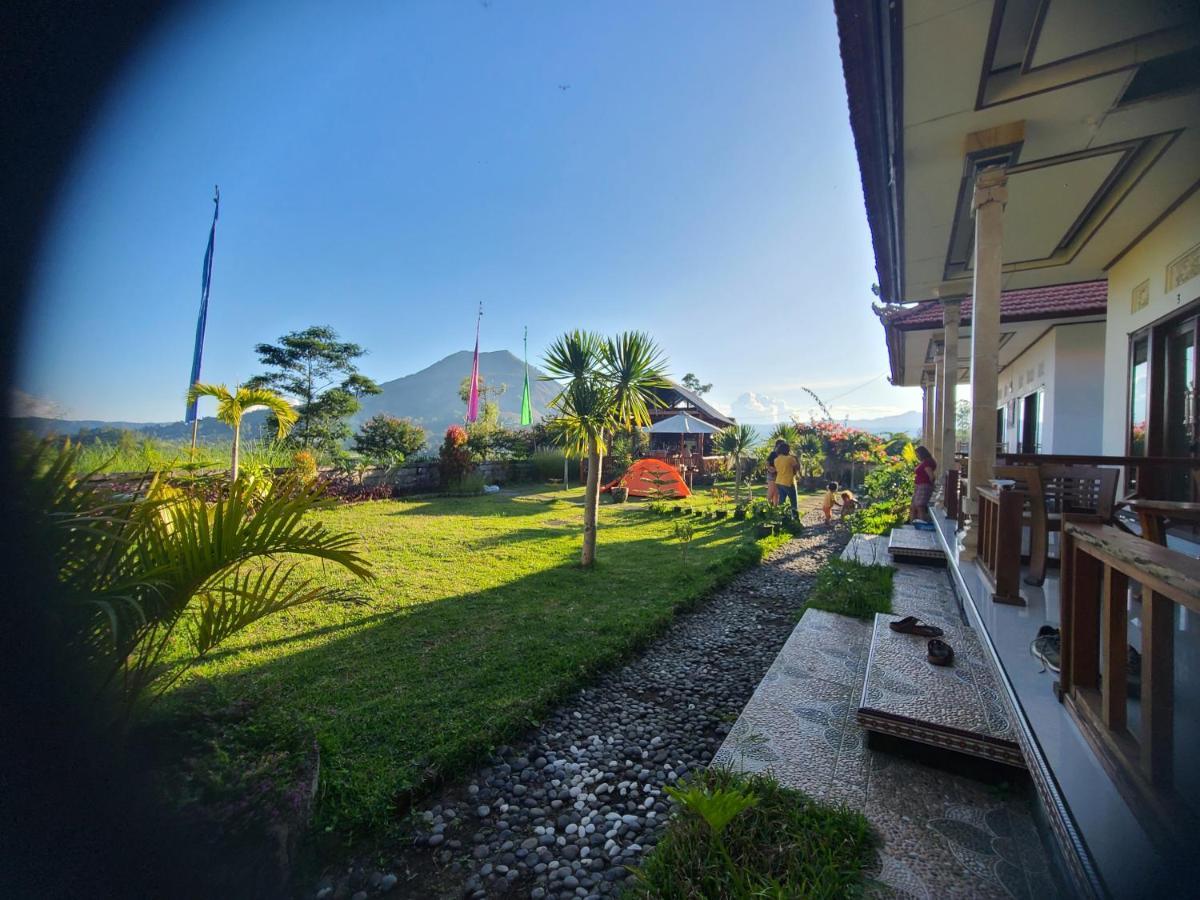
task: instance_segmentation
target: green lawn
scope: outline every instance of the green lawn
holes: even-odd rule
[[[395,800],[432,777],[452,772],[529,723],[598,668],[619,659],[662,627],[678,607],[698,597],[784,539],[753,542],[743,523],[692,518],[696,532],[685,563],[673,536],[673,519],[652,514],[644,503],[602,505],[597,567],[588,573],[577,566],[581,535],[582,491],[530,487],[497,495],[361,503],[319,513],[334,527],[361,535],[378,579],[362,588],[367,602],[356,606],[312,606],[266,620],[214,655],[194,673],[207,682],[204,705],[247,710],[244,725],[265,745],[294,732],[298,721],[315,733],[323,755],[318,825],[342,835],[377,826],[388,819]],[[314,576],[341,582],[341,575],[312,566]],[[164,706],[190,694],[185,684]]]

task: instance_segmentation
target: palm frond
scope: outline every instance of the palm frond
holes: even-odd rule
[[[666,360],[658,345],[644,332],[630,331],[621,334],[605,342],[602,349],[602,368],[613,393],[613,416],[621,425],[631,427],[650,425],[649,407],[662,405],[662,401],[656,389],[670,386],[665,374]]]
[[[601,363],[601,355],[603,342],[599,335],[592,332],[576,330],[558,337],[546,352],[543,361],[543,367],[548,374],[550,380],[582,380],[594,378]]]
[[[311,579],[296,581],[294,577],[299,563],[277,561],[272,563],[251,566],[233,573],[223,582],[201,593],[189,607],[187,618],[188,639],[196,656],[202,658],[230,637],[260,620],[281,611],[316,602],[360,602],[361,598],[344,589],[317,584]]]

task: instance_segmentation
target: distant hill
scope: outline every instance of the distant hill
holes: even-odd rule
[[[471,351],[459,351],[416,373],[382,383],[383,393],[363,399],[362,409],[351,419],[354,426],[379,413],[411,418],[427,430],[433,444],[450,424],[463,422],[465,408],[459,396],[460,383],[471,373],[472,355]],[[507,385],[507,390],[498,399],[502,421],[510,425],[519,422],[524,370],[523,362],[508,350],[480,353],[480,376],[490,388]],[[532,408],[535,421],[543,417],[557,391],[553,384],[540,380],[543,373],[531,365],[529,370]]]
[[[427,430],[431,446],[439,443],[441,434],[450,424],[463,422],[465,408],[459,396],[459,387],[463,379],[470,375],[472,358],[471,351],[459,351],[416,373],[382,383],[383,393],[364,399],[363,408],[350,420],[353,428],[377,413],[411,418]],[[39,436],[55,435],[74,436],[83,431],[130,431],[167,441],[190,440],[191,426],[181,421],[165,423],[144,423],[21,417],[13,420],[15,426]],[[502,421],[512,425],[519,421],[524,369],[522,361],[508,350],[480,353],[480,374],[489,387],[507,384],[507,391],[498,398]],[[556,390],[553,384],[540,380],[543,373],[530,365],[531,404],[535,421],[543,417]],[[228,441],[231,429],[214,417],[205,417],[200,420],[199,439],[203,443]],[[267,414],[264,409],[248,413],[243,422],[243,436],[252,439],[260,436]]]

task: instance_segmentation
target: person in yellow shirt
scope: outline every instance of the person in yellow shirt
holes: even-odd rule
[[[799,467],[799,462],[790,452],[790,446],[785,442],[781,442],[779,454],[775,456],[774,465],[776,472],[776,486],[781,504],[785,499],[790,504],[793,514],[798,516],[798,503],[796,487],[796,479]]]

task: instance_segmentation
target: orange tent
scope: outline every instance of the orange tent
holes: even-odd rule
[[[690,491],[677,469],[660,460],[652,458],[645,458],[634,462],[625,474],[602,489],[606,492],[619,485],[627,488],[631,497],[654,497],[660,493],[666,497],[683,498],[690,496]]]

